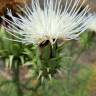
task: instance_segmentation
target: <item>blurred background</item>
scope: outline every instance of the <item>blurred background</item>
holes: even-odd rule
[[[33,78],[32,79],[33,72],[34,74],[32,67],[33,69],[33,63],[38,61],[39,62],[36,54],[38,51],[35,47],[34,45],[25,46],[25,45],[15,42],[7,40],[1,37],[10,37],[6,32],[2,26],[5,22],[0,18],[0,96],[96,96],[96,32],[94,31],[86,30],[86,31],[80,38],[80,40],[76,41],[73,40],[69,42],[65,41],[65,43],[62,50],[60,50],[62,56],[63,56],[61,64],[62,68],[54,77],[52,80],[46,81],[45,80],[45,85],[41,84],[43,85],[37,90],[34,90],[34,89],[38,82],[39,81]],[[7,13],[7,8],[11,9],[14,14],[15,17],[16,15],[16,13],[20,13],[22,15],[24,14],[18,9],[18,5],[23,7],[25,3],[26,2],[30,7],[30,4],[31,0],[0,0],[0,16],[4,16],[7,18],[8,18]],[[96,11],[96,0],[85,0],[87,5],[88,3],[90,7],[91,8],[90,13],[95,13]],[[15,66],[15,62],[20,63],[20,67],[15,67],[17,68],[16,70],[11,68],[13,66]],[[62,0],[63,3],[61,4],[64,4],[66,0]],[[43,0],[40,0],[41,6]],[[82,3],[83,0],[81,0]],[[19,71],[19,75],[18,73]]]

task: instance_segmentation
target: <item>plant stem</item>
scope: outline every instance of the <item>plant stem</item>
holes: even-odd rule
[[[23,93],[20,85],[20,81],[19,74],[20,68],[19,61],[17,62],[15,61],[12,67],[13,71],[13,81],[16,87],[18,96],[23,96]]]

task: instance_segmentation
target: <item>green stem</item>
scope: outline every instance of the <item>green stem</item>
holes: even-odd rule
[[[41,46],[40,49],[40,55],[41,65],[42,63],[41,68],[43,72],[44,77],[47,78],[49,74],[52,76],[55,74],[57,69],[59,69],[60,65],[59,67],[59,61],[58,63],[57,59],[59,56],[58,57],[57,47],[58,47],[56,42],[54,45],[51,45],[49,42],[49,44],[42,48]],[[46,70],[49,69],[49,72]]]
[[[17,62],[18,61],[14,61],[14,63],[12,67],[13,73],[13,81],[16,87],[18,96],[23,96],[23,94],[20,84],[20,80],[19,75],[20,71],[19,73],[20,69],[19,61]]]

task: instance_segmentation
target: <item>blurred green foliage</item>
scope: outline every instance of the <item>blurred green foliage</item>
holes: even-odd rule
[[[0,57],[4,60],[7,67],[12,67],[12,64],[14,60],[19,60],[20,63],[23,64],[27,62],[28,61],[32,60],[32,57],[33,59],[35,55],[36,57],[35,48],[36,50],[35,46],[31,45],[26,45],[10,40],[7,39],[10,38],[10,35],[5,31],[3,27],[2,26],[0,33]]]
[[[37,46],[31,45],[24,45],[20,43],[5,39],[8,38],[10,38],[10,35],[6,32],[5,31],[3,27],[2,26],[0,33],[0,55],[1,59],[5,62],[5,67],[9,68],[14,70],[14,75],[13,79],[15,80],[8,80],[2,76],[0,74],[0,96],[91,96],[87,88],[88,83],[91,75],[92,74],[92,70],[90,66],[86,64],[78,64],[77,62],[83,52],[93,47],[96,48],[95,42],[96,40],[96,35],[93,33],[87,31],[82,35],[78,41],[74,41],[74,40],[66,42],[63,44],[59,44],[58,49],[56,45],[53,46],[53,49],[51,49],[52,53],[50,59],[50,50],[49,50],[52,46],[50,48],[50,45],[43,48],[43,52],[41,51],[43,55],[40,58],[40,49],[37,48]],[[24,65],[25,66],[29,66],[28,73],[31,77],[24,81],[19,81],[20,78],[18,74],[19,71],[18,70],[19,66],[18,68],[17,66],[19,62],[20,66]],[[35,84],[37,81],[38,83],[37,78],[33,78],[42,74],[39,73],[42,72],[43,70],[42,77],[47,77],[46,74],[48,75],[51,80],[47,79],[43,80],[43,81],[37,91],[34,87],[34,82],[31,80],[35,79]],[[19,87],[22,91],[23,93],[22,95],[18,95],[18,91],[17,93]],[[53,78],[50,77],[50,73],[52,75],[56,70],[57,72]],[[18,87],[18,84],[22,84],[19,86]],[[15,65],[13,64],[16,64],[16,67]],[[42,60],[44,59],[45,61]],[[42,64],[43,62],[43,66]],[[31,64],[31,68],[30,66]],[[15,85],[14,83],[15,81]]]

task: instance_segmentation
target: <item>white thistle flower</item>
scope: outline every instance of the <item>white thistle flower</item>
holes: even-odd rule
[[[35,44],[39,44],[47,40],[49,40],[51,44],[56,43],[54,42],[58,39],[70,40],[71,39],[77,39],[81,33],[85,31],[87,28],[88,19],[92,16],[88,16],[86,19],[85,17],[89,10],[89,8],[87,4],[84,9],[80,12],[81,7],[82,7],[84,3],[83,1],[81,5],[80,2],[80,0],[75,0],[73,5],[73,0],[67,0],[65,5],[63,9],[61,5],[61,0],[55,0],[55,3],[54,0],[44,0],[44,9],[42,9],[40,5],[39,0],[32,0],[31,8],[26,5],[25,6],[26,11],[24,11],[25,15],[24,17],[19,14],[18,13],[19,18],[13,16],[10,10],[8,10],[8,16],[12,18],[12,21],[7,19],[4,16],[3,19],[4,20],[9,24],[8,27],[5,27],[8,32],[16,38],[17,39],[13,41],[16,41],[21,42],[27,44],[31,44],[31,43]]]
[[[95,31],[96,33],[96,14],[93,14],[93,18],[89,21],[88,25],[88,29],[92,31]]]

